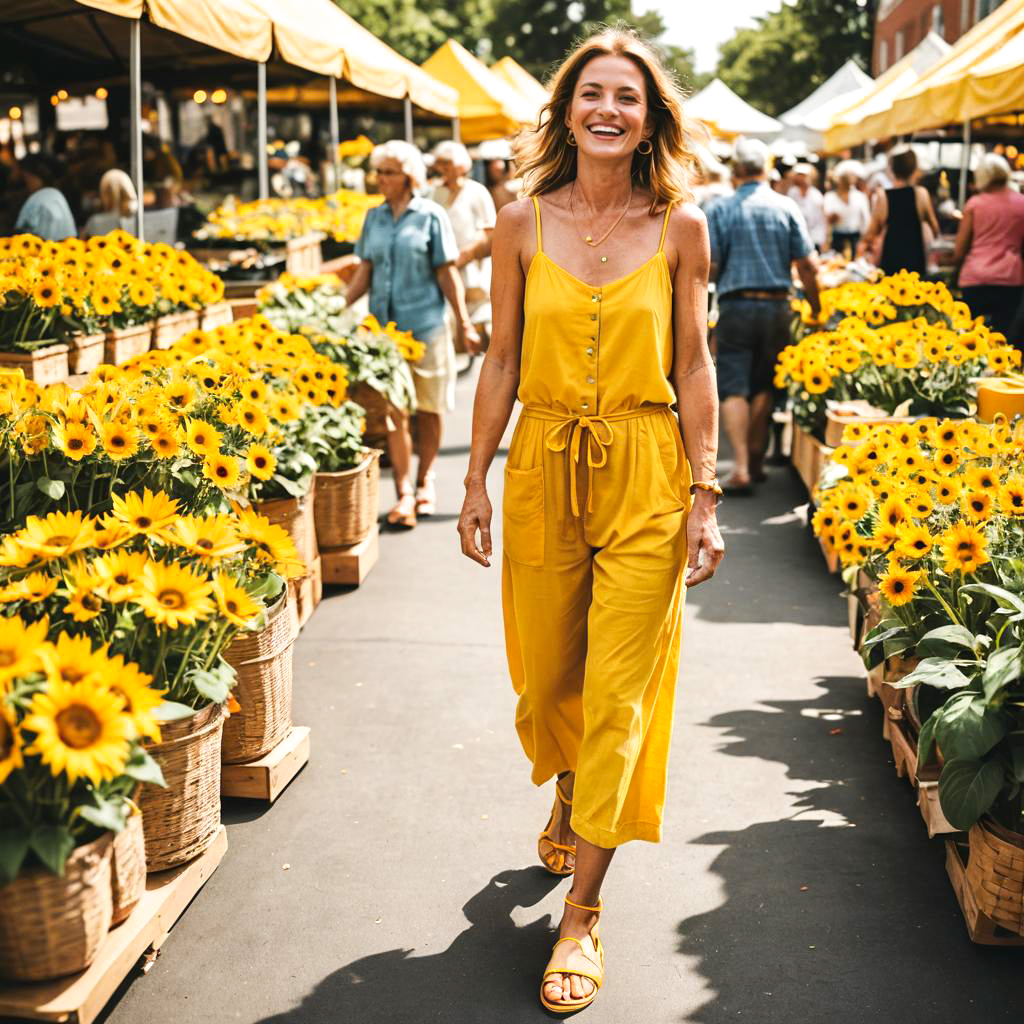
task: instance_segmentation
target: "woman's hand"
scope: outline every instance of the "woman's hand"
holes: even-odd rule
[[[465,351],[471,354],[478,354],[481,350],[481,341],[480,336],[476,328],[468,319],[464,321],[456,321],[455,333],[457,342],[461,344]]]
[[[697,490],[693,505],[687,518],[687,574],[684,582],[688,589],[712,578],[725,554],[725,546],[718,527],[715,497],[711,492]]]
[[[492,545],[490,529],[492,510],[484,481],[466,483],[466,495],[457,528],[460,536],[462,552],[465,556],[486,567],[490,565],[490,557],[492,553]],[[479,530],[479,543],[476,537]]]

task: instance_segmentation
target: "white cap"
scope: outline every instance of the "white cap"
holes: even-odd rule
[[[500,159],[507,160],[512,159],[512,154],[511,147],[507,139],[502,138],[482,141],[477,148],[475,154],[476,158],[484,161]]]
[[[732,158],[733,163],[764,170],[769,161],[769,151],[767,145],[758,139],[740,137],[734,142]]]

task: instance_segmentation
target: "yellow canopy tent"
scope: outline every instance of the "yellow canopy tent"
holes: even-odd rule
[[[965,84],[960,115],[963,119],[980,117],[1024,109],[1024,32],[1020,32],[1005,46],[972,69]]]
[[[825,152],[832,153],[861,144],[874,136],[865,131],[864,124],[873,116],[889,110],[895,98],[907,92],[923,73],[950,50],[949,44],[932,32],[913,50],[876,79],[872,88],[849,107],[834,115],[824,137]]]
[[[963,122],[966,115],[964,103],[968,80],[974,68],[991,57],[996,57],[1024,28],[1024,0],[1008,0],[958,40],[947,54],[924,73],[895,99],[890,110],[880,111],[864,123],[863,128],[869,138],[885,138]]]
[[[454,40],[448,40],[422,65],[423,69],[441,81],[457,90],[461,134],[464,141],[473,142],[502,137],[518,133],[523,125],[534,122],[538,111],[503,80]]]
[[[490,69],[496,75],[503,80],[524,98],[528,102],[536,106],[539,111],[551,98],[549,91],[531,74],[511,57],[507,56],[497,61]]]

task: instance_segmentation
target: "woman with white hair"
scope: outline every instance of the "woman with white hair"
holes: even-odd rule
[[[851,254],[855,253],[861,236],[870,223],[870,209],[867,197],[858,186],[864,176],[863,167],[854,160],[839,162],[834,171],[836,185],[835,189],[826,193],[824,199],[824,213],[831,231],[831,247],[834,252],[843,253],[848,249]]]
[[[125,171],[115,168],[105,172],[99,181],[99,196],[101,208],[88,219],[82,230],[82,237],[86,238],[106,233],[121,226],[121,221],[131,217],[136,213],[138,206],[138,197],[133,183],[130,177]]]
[[[455,333],[470,348],[479,340],[466,309],[463,287],[456,265],[459,254],[448,215],[436,203],[417,194],[426,184],[426,169],[420,151],[407,142],[393,140],[376,147],[370,157],[385,203],[368,211],[355,251],[361,260],[346,290],[349,305],[369,291],[369,310],[383,325],[391,321],[427,346],[425,355],[411,366],[415,383],[419,430],[420,456],[415,491],[410,476],[412,449],[407,416],[397,410],[391,410],[396,427],[388,433],[388,449],[393,468],[398,501],[387,517],[389,524],[410,529],[416,525],[418,515],[429,515],[435,512],[434,465],[440,446],[443,412],[454,409],[455,361],[453,341],[445,316],[445,299],[454,311]]]
[[[434,150],[434,166],[442,181],[432,192],[431,198],[446,210],[450,218],[459,252],[456,264],[461,272],[470,318],[480,331],[490,320],[489,296],[491,264],[491,244],[496,218],[494,202],[487,187],[468,177],[472,164],[468,150],[460,143],[449,140],[439,143]]]
[[[1024,197],[1010,187],[1010,167],[1004,158],[996,154],[985,154],[975,171],[975,183],[979,190],[966,204],[954,247],[954,262],[960,265],[959,283],[966,303],[974,316],[983,315],[990,326],[1015,342],[1023,339],[1009,337],[1014,315],[1024,296],[1024,262],[1021,257],[1024,240]]]

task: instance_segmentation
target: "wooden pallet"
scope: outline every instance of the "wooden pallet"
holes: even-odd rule
[[[322,579],[324,584],[361,585],[379,558],[379,526],[374,523],[367,537],[358,544],[345,548],[325,549],[320,552],[322,567]]]
[[[984,913],[977,905],[972,893],[965,880],[966,873],[967,849],[966,841],[959,839],[946,839],[946,870],[964,918],[970,940],[977,944],[993,946],[1024,947],[1024,937],[1002,927]]]
[[[221,795],[274,802],[281,793],[310,759],[310,727],[294,726],[279,744],[265,756],[255,761],[241,764],[222,764]]]
[[[116,990],[142,960],[141,971],[147,974],[174,924],[221,862],[228,846],[226,830],[221,826],[213,842],[201,856],[183,866],[148,876],[145,893],[130,917],[109,932],[91,966],[79,974],[49,982],[0,985],[0,1018],[92,1024]]]

